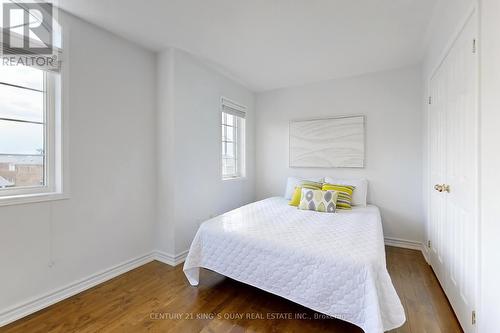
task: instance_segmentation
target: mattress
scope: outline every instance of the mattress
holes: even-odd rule
[[[231,278],[285,298],[321,313],[352,323],[360,327],[367,333],[383,332],[401,326],[405,321],[404,311],[386,268],[384,243],[380,213],[377,207],[371,206],[331,214],[300,210],[290,206],[285,198],[273,197],[244,206],[204,222],[200,227],[193,241],[184,265],[184,272],[191,285],[199,285],[199,268],[209,269]]]

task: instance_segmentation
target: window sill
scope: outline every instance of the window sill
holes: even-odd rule
[[[69,194],[54,192],[49,193],[45,193],[27,194],[7,196],[0,197],[0,206],[18,205],[23,204],[42,202],[61,200],[68,199],[70,198]]]
[[[228,182],[233,181],[244,181],[248,178],[245,176],[237,176],[239,177],[234,177],[222,178],[222,179],[223,182],[230,181]]]

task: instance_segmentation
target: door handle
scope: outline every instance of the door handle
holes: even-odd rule
[[[446,184],[436,184],[434,187],[435,190],[439,192],[448,192],[449,194],[450,190],[450,186]]]

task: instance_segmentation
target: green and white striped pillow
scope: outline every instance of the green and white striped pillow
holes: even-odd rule
[[[352,195],[355,189],[355,186],[345,185],[324,184],[322,188],[323,191],[330,190],[338,192],[338,196],[336,204],[337,209],[342,210],[348,210],[352,209]]]

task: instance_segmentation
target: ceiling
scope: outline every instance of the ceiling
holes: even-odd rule
[[[152,50],[158,51],[171,46],[182,49],[200,57],[222,69],[254,91],[262,91],[407,66],[419,63],[423,57],[428,26],[435,6],[439,0],[149,0],[145,1],[129,0],[59,0],[60,6],[69,12]]]

